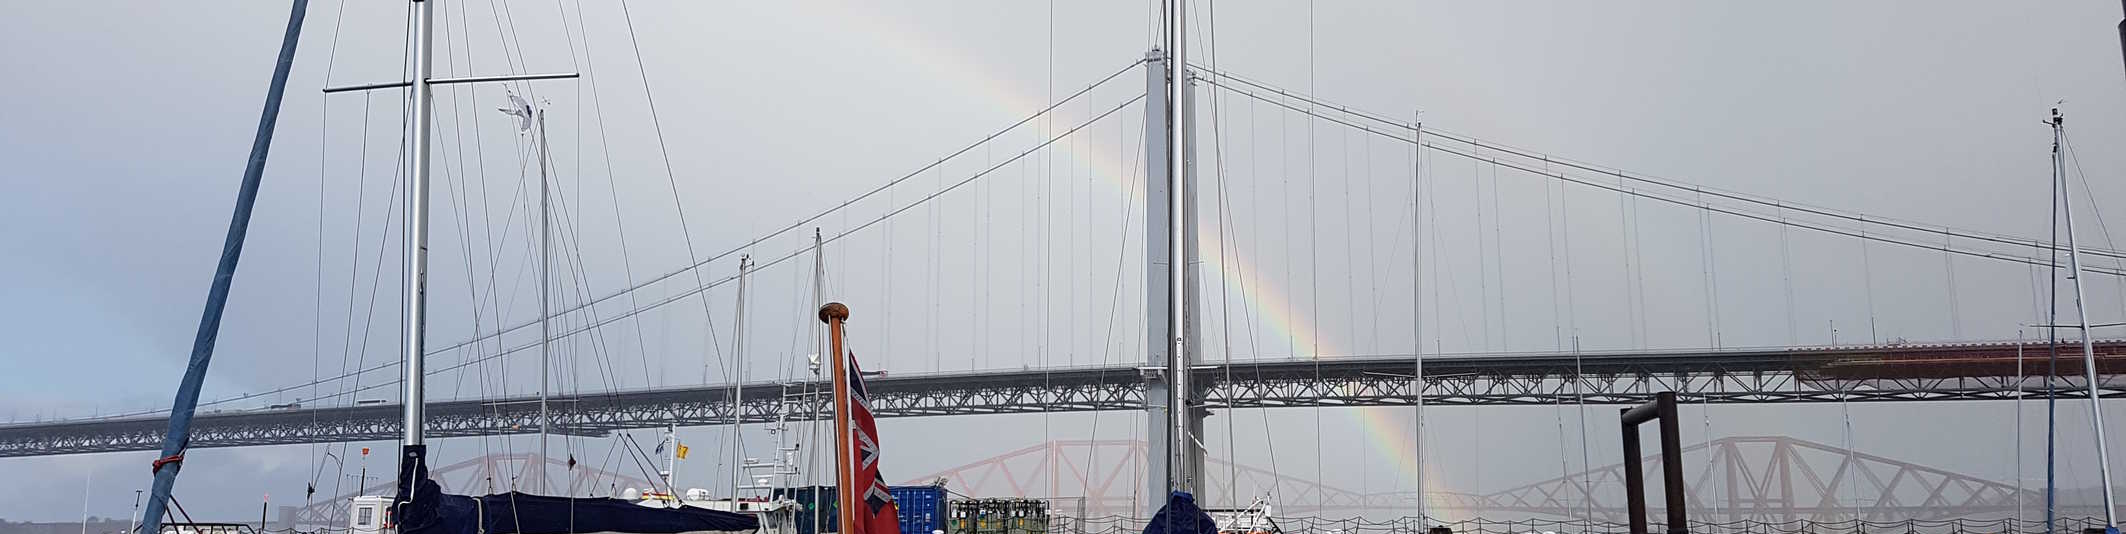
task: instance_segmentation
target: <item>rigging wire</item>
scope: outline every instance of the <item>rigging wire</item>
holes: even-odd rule
[[[564,199],[556,204],[560,209],[555,215],[562,223],[562,232],[557,236],[570,253],[562,257],[568,276],[566,281],[572,284],[574,290],[571,296],[581,301],[589,298],[590,283],[582,249],[584,238],[580,231],[572,230],[580,227],[581,217],[575,217]],[[610,343],[602,327],[586,327],[589,333],[594,365],[604,383],[604,393],[607,398],[616,398],[620,390],[612,363]],[[582,313],[574,315],[587,321],[596,321],[600,319],[597,308],[585,307]],[[581,385],[579,380],[572,389],[581,397]],[[571,350],[565,358],[575,358]],[[566,224],[572,220],[577,224]]]
[[[1228,252],[1237,245],[1238,237],[1231,229],[1232,224],[1227,192],[1230,177],[1227,172],[1224,147],[1227,141],[1221,95],[1214,92],[1210,95],[1213,138],[1213,165],[1216,181],[1216,212],[1214,216],[1217,223],[1220,265],[1237,266]],[[1233,384],[1232,358],[1234,350],[1231,333],[1232,327],[1229,287],[1241,284],[1223,284],[1219,288],[1221,344],[1224,360],[1225,384]],[[1225,422],[1227,437],[1228,476],[1226,498],[1230,507],[1239,508],[1241,489],[1238,483],[1236,418],[1228,418]],[[1206,2],[1208,45],[1203,47],[1208,51],[1210,65],[1217,66],[1217,22],[1215,3]],[[1220,279],[1227,275],[1220,272]]]
[[[487,291],[483,295],[474,290],[473,307],[476,314],[484,306],[491,316],[499,319],[504,316],[498,289],[495,284],[498,278],[501,251],[508,243],[518,207],[523,199],[523,159],[525,155],[521,145],[511,145],[518,155],[519,173],[518,187],[513,189],[504,221],[504,232],[501,240],[495,240],[491,198],[485,165],[484,130],[477,112],[472,115],[474,122],[474,153],[475,172],[479,180],[481,206],[483,250],[487,264]],[[468,64],[477,64],[470,38],[470,17],[466,9],[466,2],[459,2],[456,21],[461,29],[455,33],[458,39],[457,45],[463,47]],[[488,365],[477,366],[479,384],[483,396],[487,395],[490,379],[496,380],[493,386],[506,392],[508,367],[506,362],[500,362],[500,376],[490,376]],[[490,438],[501,439],[506,450],[511,444],[505,436],[483,436],[480,442],[484,453],[492,453]],[[522,270],[518,272],[520,277],[512,282],[512,305],[515,297],[515,283],[521,283]],[[486,345],[475,343],[469,346],[475,352],[486,350]],[[464,174],[462,166],[465,152],[461,147],[459,151],[460,175]],[[476,318],[474,333],[480,332],[480,322]],[[504,43],[504,60],[508,62],[507,44]],[[472,257],[467,257],[467,267],[470,272]],[[448,32],[450,20],[446,20],[443,28]],[[459,89],[453,88],[453,103]],[[472,92],[473,102],[477,102],[477,92]],[[452,68],[455,72],[455,60],[451,59]],[[490,14],[496,6],[490,4]],[[461,381],[465,373],[459,373]],[[501,40],[498,32],[497,41]]]
[[[323,310],[322,292],[324,281],[324,262],[325,222],[327,217],[326,196],[329,155],[327,137],[330,124],[330,98],[320,102],[317,216],[313,302],[313,342],[311,398],[317,398],[321,362],[324,352],[322,336]],[[330,86],[335,63],[339,32],[344,20],[345,0],[341,0],[336,7],[332,36],[329,41],[328,56],[324,71],[324,85]],[[305,507],[310,505],[323,469],[323,459],[318,444],[308,447],[312,458],[311,474],[305,493]],[[317,412],[312,412],[312,425],[318,422]],[[322,446],[329,454],[330,444]]]
[[[1122,297],[1124,282],[1123,271],[1128,264],[1126,258],[1132,232],[1128,231],[1136,212],[1136,195],[1140,188],[1142,176],[1139,172],[1144,161],[1144,154],[1140,153],[1130,162],[1130,168],[1126,175],[1125,196],[1122,208],[1123,216],[1118,231],[1114,285],[1102,341],[1101,361],[1100,370],[1096,377],[1096,384],[1106,386],[1107,371],[1113,345],[1114,324]],[[1093,411],[1090,428],[1091,440],[1098,442],[1102,411]],[[1098,465],[1097,447],[1088,447],[1086,465],[1088,469]],[[1134,431],[1130,441],[1134,442]]]
[[[589,80],[589,93],[592,113],[597,125],[597,138],[608,187],[608,193],[613,214],[624,278],[629,287],[638,287],[632,265],[632,257],[624,219],[618,198],[617,183],[617,174],[614,170],[610,139],[606,127],[606,119],[603,113],[599,78],[596,73],[594,50],[584,22],[585,18],[580,1],[577,5],[577,31],[582,37],[583,68]],[[644,384],[654,383],[647,356],[650,352],[640,319],[636,318],[630,321],[635,334],[639,364],[642,371]],[[631,307],[639,305],[635,291],[628,291],[628,300]],[[593,305],[598,301],[594,299],[586,304]]]
[[[356,222],[350,229],[351,240],[349,252],[348,305],[342,343],[341,368],[343,375],[348,367],[349,350],[355,345],[352,341],[354,300],[351,296],[357,288],[360,273],[361,223],[366,196],[369,131],[374,93],[364,93],[362,134],[358,150]],[[364,315],[360,349],[354,351],[355,367],[359,369],[366,360],[368,342],[370,338],[377,291],[381,280],[381,266],[392,223],[398,218],[388,216],[396,209],[398,197],[388,196],[384,210],[385,222],[379,230],[375,260],[371,267],[370,294]],[[410,61],[414,7],[409,3],[402,15],[401,76],[411,76]],[[406,151],[403,135],[398,145],[391,186],[387,191],[394,191],[400,188]],[[333,494],[339,495],[346,478],[344,466],[349,444],[342,443],[337,457]],[[399,132],[404,132],[409,112],[406,99],[401,99]],[[351,381],[354,388],[359,389],[362,376],[358,374]],[[367,480],[356,480],[356,487],[361,488]],[[347,384],[341,383],[342,392],[348,388]]]
[[[524,57],[522,44],[517,32],[513,17],[510,17],[507,8],[497,4],[494,0],[488,0],[490,17],[495,23],[498,44],[502,47],[502,51],[505,61],[505,66],[510,74],[521,74],[527,71],[528,62]],[[527,95],[532,95],[530,83],[521,81],[508,82],[515,89],[525,91]],[[515,57],[511,56],[511,45],[515,45]]]
[[[368,342],[371,337],[371,329],[384,254],[384,250],[394,218],[387,216],[377,236],[377,248],[371,268],[370,292],[363,319],[362,334],[358,347],[353,337],[355,298],[348,298],[347,321],[343,333],[341,360],[342,371],[348,368],[350,356],[354,358],[354,367],[359,369],[366,360]],[[356,219],[351,234],[354,239],[350,245],[348,286],[350,295],[357,289],[360,270],[361,222],[366,211],[361,208],[366,203],[367,161],[367,147],[370,104],[375,99],[364,97],[364,123],[356,183],[357,188]],[[363,373],[357,372],[351,375],[351,386],[345,382],[341,383],[340,393],[335,394],[333,398],[359,394]],[[348,444],[342,443],[338,458],[342,458],[335,478],[334,495],[340,494],[340,484],[345,480],[344,465]],[[386,215],[396,210],[397,196],[389,196],[384,211]],[[398,190],[402,176],[394,171],[390,190]],[[403,143],[399,155],[403,159]]]
[[[479,302],[478,285],[473,268],[468,210],[470,184],[461,183],[465,178],[462,127],[445,128],[441,115],[433,115],[434,129],[452,131],[457,148],[457,174],[451,174],[452,153],[447,144],[437,143],[444,164],[440,165],[446,198],[445,205],[452,208],[449,219],[456,226],[460,254],[466,259],[463,263],[470,302]],[[453,45],[454,37],[468,32],[451,32],[452,21],[462,22],[466,17],[452,17],[450,11],[446,8],[437,27],[442,33],[444,57],[443,68],[448,75],[458,76],[458,63]],[[463,126],[462,107],[457,105],[463,87],[450,87],[448,93],[452,108],[453,126]],[[473,330],[476,334],[480,329],[480,307],[475,305],[471,311]],[[460,373],[454,385],[454,394],[462,392],[464,373]],[[484,449],[488,443],[483,435],[481,445]],[[467,351],[459,350],[461,362]],[[484,392],[485,381],[480,384]]]
[[[1251,359],[1256,360],[1252,367],[1257,381],[1262,379],[1258,328],[1261,318],[1253,313],[1254,307],[1249,296],[1250,285],[1260,283],[1254,278],[1250,278],[1244,265],[1235,265],[1236,276],[1243,281],[1238,287],[1244,319],[1249,326],[1248,339]],[[1255,125],[1256,113],[1254,102],[1249,100],[1249,175],[1251,179],[1250,197],[1258,206],[1260,201],[1255,182],[1259,177],[1257,129]],[[1282,493],[1282,478],[1275,451],[1275,439],[1264,439],[1264,445],[1270,460],[1273,483],[1266,491],[1270,499],[1277,500]],[[1264,433],[1268,433],[1269,424],[1268,405],[1258,407]],[[1255,234],[1258,239],[1268,232],[1261,231],[1259,218]],[[1224,215],[1230,225],[1230,211]]]
[[[351,232],[354,239],[350,245],[348,294],[354,292],[359,279],[361,222],[366,200],[367,150],[374,93],[364,93],[363,125],[357,168],[357,184],[356,223]],[[387,217],[378,235],[378,248],[372,268],[371,288],[368,305],[363,321],[363,334],[359,350],[353,351],[356,356],[355,368],[359,368],[366,359],[366,347],[370,337],[377,290],[379,286],[385,242],[389,239],[392,217]],[[413,22],[413,7],[410,3],[403,13],[402,29],[401,76],[410,74],[410,46]],[[352,344],[354,299],[348,298],[347,323],[343,333],[341,368],[344,377]],[[406,146],[402,135],[390,190],[398,190],[404,167]],[[340,494],[340,484],[344,482],[344,461],[348,444],[342,443],[334,486],[334,494]],[[404,132],[409,111],[405,99],[401,99],[399,131]],[[397,196],[391,196],[384,209],[387,215],[397,207]],[[353,385],[358,389],[362,377],[358,374],[353,377]],[[344,392],[348,386],[343,383],[341,388]]]
[[[696,286],[704,283],[699,265],[703,264],[696,251],[681,195],[676,180],[656,105],[632,22],[631,13],[625,2],[620,5],[649,113],[670,192],[690,264],[698,267],[688,269],[694,275]],[[710,348],[718,367],[728,365],[725,360],[706,292],[700,292],[699,299],[707,326],[705,330],[711,338]]]
[[[2093,191],[2079,162],[2078,153],[2072,143],[2072,138],[2062,129],[2063,152],[2068,162],[2072,165],[2075,175],[2082,183],[2085,191]],[[2101,212],[2101,205],[2095,200],[2095,194],[2086,195],[2090,208],[2090,212],[2097,223],[2106,248],[2117,248]],[[2126,309],[2126,283],[2114,283],[2120,306]],[[2114,264],[2117,269],[2126,270],[2126,258],[2114,258]],[[2085,254],[2089,251],[2084,249]]]

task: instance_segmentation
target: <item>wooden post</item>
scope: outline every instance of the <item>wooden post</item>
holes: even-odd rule
[[[820,319],[828,325],[832,363],[833,417],[836,457],[836,477],[838,512],[838,532],[849,534],[855,531],[851,512],[854,508],[854,497],[858,494],[854,491],[853,468],[849,446],[849,399],[844,345],[844,324],[850,313],[845,305],[837,302],[823,305],[819,312]]]

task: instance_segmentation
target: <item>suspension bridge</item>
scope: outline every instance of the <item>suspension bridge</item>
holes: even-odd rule
[[[610,368],[620,325],[633,325],[634,350],[647,351],[642,317],[693,311],[715,330],[708,294],[745,277],[702,274],[733,255],[758,255],[757,270],[791,265],[830,246],[882,256],[884,276],[879,351],[895,355],[894,331],[914,331],[930,369],[900,370],[870,382],[874,413],[885,418],[1147,411],[1152,441],[1165,441],[1160,421],[1177,410],[1199,420],[1213,410],[1332,407],[1634,404],[1665,390],[1702,404],[1995,401],[2126,397],[2126,340],[2091,343],[2093,367],[2078,358],[2083,345],[2065,340],[2002,340],[2002,323],[1966,340],[1961,329],[1988,306],[1962,310],[1957,270],[2028,285],[2033,312],[1991,312],[2028,320],[2024,329],[2061,329],[2039,292],[2069,254],[2097,260],[2076,270],[2126,291],[2126,251],[1924,223],[1712,188],[1530,150],[1358,108],[1205,64],[1182,64],[1157,51],[1009,126],[880,186],[721,251],[697,255],[690,234],[683,268],[638,278],[631,269],[618,291],[592,295],[581,248],[594,238],[563,227],[564,268],[560,310],[503,327],[497,269],[510,244],[481,243],[486,279],[469,266],[462,281],[474,297],[471,339],[427,353],[464,359],[431,375],[469,376],[540,347],[564,344],[564,366],[602,368],[605,390],[528,395],[502,371],[495,394],[426,403],[426,435],[441,438],[553,433],[598,438],[629,429],[803,421],[824,413],[816,382],[734,373],[722,384],[624,388]],[[1707,474],[1725,470],[1725,501],[1694,493],[1693,502],[1726,502],[1728,519],[1788,521],[1853,513],[1824,499],[1847,477],[1866,476],[1880,485],[1873,519],[1964,517],[2026,506],[2031,493],[1975,477],[1785,438],[1730,437],[1702,445]],[[192,427],[190,448],[391,440],[403,433],[402,405],[357,398],[401,382],[361,379],[399,371],[351,349],[358,363],[339,375],[273,390],[272,399],[325,387],[331,396],[254,408],[255,394],[210,403]],[[0,457],[28,457],[159,448],[167,414],[145,413],[0,424]],[[1776,232],[1777,245],[1753,241],[1746,285],[1780,286],[1779,306],[1753,302],[1742,307],[1783,309],[1786,346],[1738,347],[1729,342],[1734,294],[1722,302],[1715,220]],[[1616,519],[1623,510],[1599,484],[1616,484],[1622,467],[1607,466],[1493,494],[1440,494],[1445,510]],[[1924,259],[1882,266],[1901,279],[1940,266],[1944,274],[1948,335],[1928,341],[1883,341],[1875,321],[1878,248]],[[1858,246],[1862,283],[1821,292],[1864,302],[1827,304],[1829,343],[1804,344],[1789,233]],[[1704,322],[1704,342],[1696,348],[1658,348],[1659,323],[1661,286],[1695,283],[1685,315]],[[1695,219],[1697,266],[1648,264],[1648,232],[1657,244],[1683,225],[1640,222],[1663,209]],[[893,289],[895,223],[922,216],[924,283]],[[1017,295],[1018,315],[1003,311],[987,252],[1012,244],[1037,288]],[[1290,142],[1258,146],[1259,117],[1305,122],[1305,170],[1259,171],[1258,157],[1293,166]],[[1424,495],[1362,494],[1288,480],[1313,489],[1304,511],[1383,509]],[[1109,124],[1117,150],[1057,180],[1049,157],[1063,143],[1091,145]],[[1315,160],[1317,125],[1330,127],[1343,177],[1323,206],[1328,173]],[[965,303],[973,338],[962,347],[944,347],[944,299]],[[990,206],[1013,170],[1023,180],[1009,214],[1016,235],[999,235]],[[1052,471],[1069,447],[1120,447],[1150,463],[1187,460],[1147,454],[1142,443],[1097,441],[1046,444]],[[1502,191],[1501,173],[1541,186],[1542,211],[1511,204],[1535,199]],[[472,206],[458,199],[463,260],[476,266]],[[1868,342],[1838,343],[1837,318],[1865,317]],[[1113,213],[1095,213],[1094,175],[1115,181]],[[980,332],[1006,329],[1038,342],[1003,348]],[[1536,221],[1544,227],[1507,240],[1503,220]],[[941,257],[961,238],[975,254],[966,266]],[[1812,462],[1826,453],[1844,458],[1826,482]],[[1056,363],[1082,348],[1102,355],[1098,364]],[[1165,309],[1168,290],[1187,293],[1190,311]],[[1407,179],[1374,180],[1374,166],[1385,161]],[[1015,369],[978,369],[977,361],[1040,362]],[[1143,108],[1135,145],[1122,111]],[[1209,132],[1167,147],[1169,129]],[[1308,287],[1302,303],[1265,286]],[[1327,357],[1325,336],[1359,347]],[[1122,496],[1086,495],[1101,506],[1128,507]],[[1141,67],[1144,91],[1116,80]],[[1603,230],[1570,220],[1598,210]],[[1048,323],[1069,321],[1060,350]],[[834,226],[803,243],[796,229]],[[946,287],[960,275],[977,282],[971,290]],[[1343,259],[1320,248],[1341,236]],[[550,318],[560,331],[527,338]],[[1185,354],[1170,354],[1167,341],[1186,338]],[[1059,294],[1072,300],[1063,313],[1048,309]],[[1605,254],[1601,270],[1583,256],[1589,250]],[[1162,276],[1176,263],[1191,267],[1171,280]],[[944,361],[970,361],[967,371],[947,370]],[[1583,337],[1612,341],[1583,350]],[[1698,280],[1659,275],[1695,270]],[[722,357],[721,339],[703,343]]]

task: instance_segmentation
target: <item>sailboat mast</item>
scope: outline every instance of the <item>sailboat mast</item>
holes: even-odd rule
[[[153,464],[153,481],[145,510],[138,517],[135,532],[158,532],[189,442],[191,425],[211,359],[230,290],[245,241],[252,212],[263,177],[263,172],[307,8],[307,0],[295,0],[286,26],[244,172],[222,251],[210,287],[187,366],[175,395],[159,457]]]
[[[820,229],[816,227],[814,243],[815,269],[814,278],[815,308],[824,307],[824,274],[823,241]],[[808,395],[807,405],[813,409],[808,436],[810,446],[817,448],[817,430],[820,423],[817,411],[818,404],[808,399],[817,399]],[[815,352],[823,357],[826,353],[823,341],[820,337],[822,333],[819,325],[814,325]],[[815,488],[811,493],[811,510],[819,510],[820,492]],[[812,513],[813,532],[820,532],[820,513]],[[820,368],[816,360],[810,368],[817,379]],[[804,477],[805,483],[810,484],[816,479],[809,475]],[[806,465],[811,467],[813,456],[808,455]]]
[[[736,299],[736,309],[734,313],[734,355],[731,378],[732,392],[731,460],[730,495],[733,504],[732,511],[736,511],[743,474],[744,449],[742,444],[743,400],[746,319],[745,306],[748,273],[750,266],[749,254],[740,257]]]
[[[666,445],[667,462],[664,474],[667,490],[671,492],[675,497],[679,495],[676,485],[676,465],[679,443],[676,433],[676,422],[667,424]]]
[[[1149,515],[1165,504],[1168,492],[1199,490],[1204,456],[1199,440],[1207,413],[1202,409],[1202,392],[1189,375],[1198,355],[1192,304],[1199,292],[1197,231],[1193,216],[1195,181],[1193,111],[1190,95],[1182,4],[1177,0],[1163,4],[1165,39],[1146,55],[1144,146],[1147,170],[1145,205],[1145,364],[1159,372],[1148,374],[1145,386],[1146,437],[1152,448],[1147,454],[1144,512]]]
[[[1171,384],[1169,404],[1170,432],[1168,472],[1168,490],[1188,490],[1190,485],[1186,448],[1191,445],[1188,397],[1190,372],[1186,356],[1185,316],[1187,312],[1185,271],[1186,245],[1184,226],[1192,222],[1185,210],[1183,181],[1186,173],[1186,163],[1181,152],[1188,133],[1184,127],[1183,103],[1187,95],[1185,75],[1186,69],[1185,0],[1169,0],[1168,41],[1172,56],[1168,62],[1169,123],[1170,205],[1168,287],[1170,304],[1167,317],[1169,337],[1168,372]]]
[[[2069,249],[2069,261],[2075,293],[2075,303],[2084,363],[2085,378],[2090,404],[2090,412],[2101,477],[2105,525],[2111,527],[2116,525],[2114,493],[2104,423],[2101,411],[2101,400],[2089,320],[2085,305],[2086,296],[2083,281],[2084,275],[2081,259],[2081,251],[2076,240],[2072,216],[2071,182],[2066,179],[2061,149],[2063,138],[2063,118],[2055,107],[2050,120],[2055,136],[2053,151],[2054,178],[2059,186],[2063,229]]]
[[[815,227],[815,235],[813,251],[815,258],[814,288],[815,292],[815,307],[824,305],[824,273],[823,240],[819,229]],[[815,341],[817,341],[819,327],[815,324]]]
[[[423,432],[424,421],[426,280],[427,256],[430,145],[429,141],[432,111],[431,87],[433,44],[432,33],[433,0],[414,0],[415,16],[414,26],[415,50],[413,61],[411,147],[413,156],[404,215],[407,234],[404,240],[403,317],[403,404],[404,408],[403,445],[413,447],[424,445]]]
[[[1423,214],[1423,176],[1422,172],[1423,130],[1421,112],[1414,112],[1415,140],[1412,153],[1412,186],[1413,292],[1412,296],[1414,357],[1413,362],[1414,402],[1413,451],[1415,468],[1413,474],[1416,492],[1416,515],[1419,529],[1429,527],[1425,496],[1424,449],[1424,428],[1425,388],[1423,339],[1424,335],[1423,292]],[[1583,428],[1585,423],[1584,406],[1581,411]]]
[[[551,362],[550,306],[552,253],[550,225],[551,221],[547,134],[544,109],[537,110],[538,150],[540,177],[540,260],[539,268],[540,348],[541,363],[539,401],[539,418],[538,483],[542,492],[549,491],[548,474],[545,461],[548,455],[549,426],[552,420],[549,406]]]
[[[2026,498],[2024,486],[2025,482],[2024,461],[2023,414],[2024,351],[2024,332],[2019,329],[2017,342],[2015,391],[2013,396],[2015,413],[2013,430],[2010,435],[2015,436],[2015,468],[2016,506],[2015,525],[2019,530],[2024,523]]]
[[[518,81],[575,78],[575,73],[482,76],[440,79],[433,79],[433,13],[435,0],[413,0],[414,15],[412,31],[413,49],[412,79],[401,82],[375,83],[323,89],[326,94],[410,87],[412,104],[410,130],[407,141],[412,151],[405,194],[402,285],[402,367],[404,371],[402,397],[402,458],[399,479],[402,484],[412,484],[411,478],[425,460],[425,341],[428,221],[431,161],[431,131],[433,120],[432,85],[448,84]],[[146,513],[160,513],[155,508]]]

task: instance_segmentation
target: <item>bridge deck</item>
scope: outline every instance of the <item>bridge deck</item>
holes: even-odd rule
[[[1432,405],[1544,405],[1581,400],[1595,404],[1641,403],[1659,391],[1677,391],[1689,402],[1733,403],[1862,402],[2045,398],[2041,375],[2016,376],[2017,347],[2013,342],[1830,347],[1426,356],[1423,399]],[[1146,370],[1133,364],[1090,367],[895,375],[868,381],[876,415],[903,417],[1141,409]],[[1241,361],[1200,367],[1195,371],[1205,405],[1211,409],[1308,406],[1400,406],[1414,403],[1418,386],[1410,377],[1416,361],[1407,354],[1301,360]],[[621,429],[729,424],[736,413],[745,422],[768,422],[782,415],[801,420],[826,411],[821,403],[785,403],[785,392],[820,389],[818,383],[753,383],[744,385],[746,404],[733,410],[728,386],[700,386],[555,396],[553,403],[554,432],[597,437]],[[202,414],[195,420],[192,448],[396,439],[400,434],[400,406],[389,404],[252,410]],[[0,457],[157,449],[166,426],[164,415],[0,425]],[[429,436],[452,437],[531,433],[538,429],[535,396],[430,402]],[[2101,392],[2107,398],[2126,396],[2126,341],[2106,341],[2098,345]],[[2078,345],[2061,345],[2057,398],[2085,398]],[[2039,374],[2046,366],[2042,344],[2023,349],[2027,370]]]

